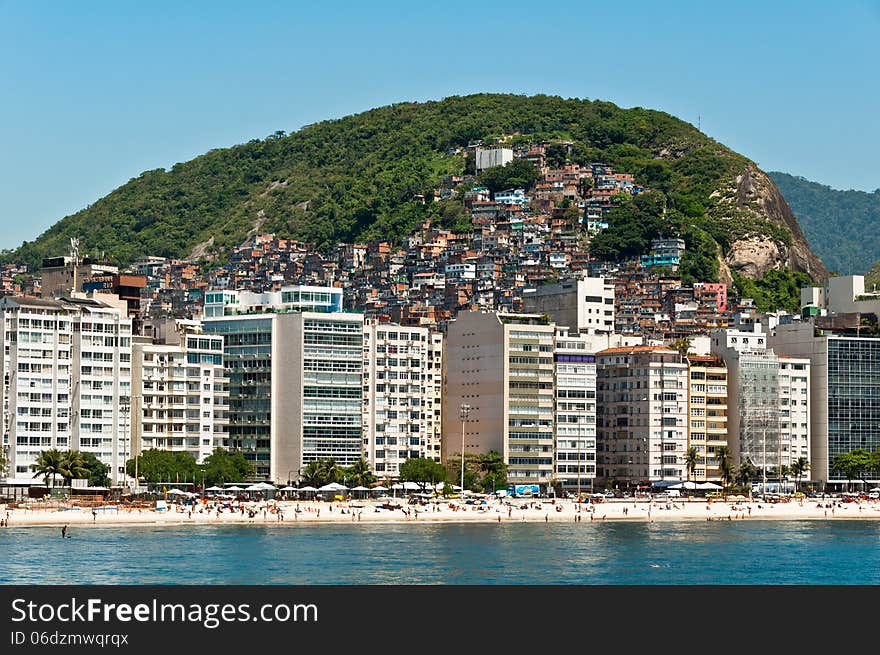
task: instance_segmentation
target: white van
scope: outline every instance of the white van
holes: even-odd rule
[[[656,494],[654,496],[655,499],[660,499],[679,498],[681,495],[679,490],[675,489],[668,489],[664,491]]]

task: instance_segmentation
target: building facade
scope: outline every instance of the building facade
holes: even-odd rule
[[[606,482],[628,487],[648,485],[656,481],[686,481],[685,457],[688,440],[688,365],[680,353],[657,345],[606,349],[597,353],[598,449],[597,477]]]
[[[561,326],[568,327],[571,331],[592,334],[613,334],[615,324],[614,285],[601,278],[592,278],[586,276],[543,286],[527,289],[523,292],[523,310],[529,313],[549,315],[550,320]]]
[[[721,357],[709,356],[688,355],[687,360],[689,371],[688,377],[689,423],[688,448],[694,448],[698,456],[697,464],[690,476],[691,480],[697,482],[717,482],[722,480],[719,460],[716,455],[717,449],[728,444],[727,405],[727,369]]]
[[[449,323],[446,344],[443,402],[444,442],[441,450],[444,461],[458,457],[464,442],[464,452],[477,454],[495,451],[501,454],[508,467],[508,480],[513,484],[534,484],[546,489],[554,476],[554,325],[539,315],[470,311],[462,311]],[[462,413],[462,405],[469,407],[469,411]]]
[[[588,337],[570,334],[565,328],[557,328],[554,353],[556,410],[555,417],[555,477],[561,489],[576,494],[593,489],[593,482],[596,476],[596,357]]]
[[[2,444],[9,460],[7,477],[32,478],[31,467],[41,452],[52,448],[90,452],[110,468],[110,478],[115,485],[124,483],[124,463],[131,455],[129,418],[121,410],[121,399],[130,396],[131,372],[131,320],[119,309],[91,300],[66,298],[54,300],[8,296],[0,301],[0,322],[3,332],[4,351],[2,355],[4,418],[2,428]]]
[[[402,464],[409,458],[428,458],[440,461],[439,439],[440,405],[436,394],[442,385],[442,336],[422,327],[410,327],[371,321],[364,326],[364,377],[363,434],[364,456],[378,477],[397,478]]]
[[[132,434],[134,452],[155,449],[189,453],[201,464],[213,451],[214,447],[223,447],[228,438],[226,417],[228,392],[223,363],[223,336],[205,335],[198,329],[190,328],[183,331],[176,343],[158,343],[148,337],[135,337],[132,349],[132,394],[130,402]]]
[[[257,478],[278,482],[297,480],[307,463],[323,458],[334,458],[339,466],[349,466],[362,457],[363,367],[363,315],[353,313],[301,312],[285,307],[276,312],[265,306],[253,313],[244,313],[239,305],[237,313],[204,318],[204,332],[224,336],[224,361],[229,392],[228,433],[225,446],[241,452],[255,466]]]

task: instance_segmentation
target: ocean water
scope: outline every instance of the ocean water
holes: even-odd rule
[[[552,585],[637,584],[675,585],[686,584],[739,585],[751,584],[880,585],[880,520],[822,521],[659,522],[449,524],[206,526],[69,527],[70,539],[61,539],[59,528],[0,528],[0,584],[309,584],[390,584],[419,585],[462,584],[548,584]]]

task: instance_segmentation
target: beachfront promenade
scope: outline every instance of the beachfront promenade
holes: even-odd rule
[[[570,500],[504,499],[481,505],[459,504],[458,500],[440,500],[423,505],[406,505],[404,501],[343,501],[335,502],[293,501],[243,502],[220,508],[210,502],[192,506],[171,504],[168,510],[132,509],[111,505],[94,511],[90,508],[60,509],[45,509],[36,504],[29,508],[0,506],[0,518],[8,519],[8,526],[74,526],[217,524],[247,524],[284,526],[297,523],[336,523],[473,522],[497,523],[519,522],[672,521],[695,521],[849,519],[880,519],[880,501],[848,502],[833,498],[820,499],[806,498],[785,502],[767,503],[760,500],[711,500],[699,499],[667,501],[641,499],[611,500],[595,504],[578,504]],[[400,506],[390,509],[379,507],[384,502]]]

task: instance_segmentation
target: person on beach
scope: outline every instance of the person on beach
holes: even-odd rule
[[[67,525],[66,525],[62,527],[61,532],[62,539],[66,537],[67,529]]]
[[[97,511],[94,509],[92,510],[93,522],[96,522],[97,515]]]

